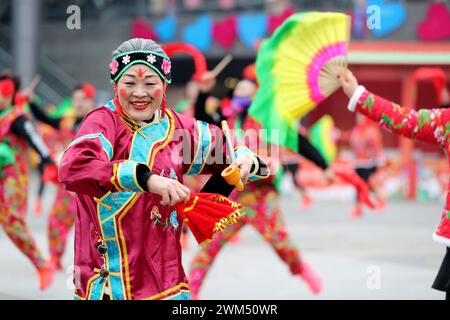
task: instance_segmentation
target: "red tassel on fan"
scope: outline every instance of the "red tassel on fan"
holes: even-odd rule
[[[241,211],[242,205],[232,201],[222,195],[209,193],[191,193],[190,199],[187,204],[179,203],[175,206],[178,213],[186,223],[200,245],[213,238],[214,234],[219,232],[238,221],[243,215]]]
[[[362,178],[358,176],[354,170],[348,169],[344,169],[333,167],[333,173],[344,181],[354,186],[357,192],[358,200],[359,202],[363,203],[373,210],[377,207],[373,202],[370,197],[370,193],[369,188],[366,182]]]

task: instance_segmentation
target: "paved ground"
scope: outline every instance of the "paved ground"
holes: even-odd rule
[[[351,208],[350,204],[336,201],[332,202],[317,201],[307,210],[300,208],[298,195],[283,196],[282,203],[289,233],[302,252],[303,257],[310,262],[323,277],[325,285],[323,292],[317,296],[313,295],[299,278],[291,276],[286,267],[256,232],[250,226],[243,230],[240,243],[227,246],[221,253],[207,278],[201,294],[203,299],[443,299],[443,294],[430,288],[445,251],[443,246],[434,243],[431,239],[432,232],[439,219],[441,204],[437,202],[418,203],[414,202],[390,202],[383,213],[367,212],[359,221],[346,218]],[[39,292],[35,271],[27,260],[0,231],[0,299],[72,299],[70,266],[73,255],[73,242],[70,241],[63,263],[68,272],[58,274],[52,287],[43,293]],[[41,247],[47,252],[46,227],[46,216],[38,218],[30,214],[28,221]],[[184,253],[185,268],[189,269],[189,262],[196,250],[192,237],[190,248]],[[48,211],[52,198],[51,188],[46,191],[47,202],[44,206],[44,211]]]

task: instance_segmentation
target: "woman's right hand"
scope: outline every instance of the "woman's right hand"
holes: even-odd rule
[[[358,86],[358,82],[357,80],[350,70],[346,69],[338,75],[340,76],[338,78],[340,82],[344,92],[348,97],[350,99]]]
[[[159,195],[163,198],[160,203],[162,205],[168,205],[173,206],[178,203],[181,202],[187,203],[190,197],[190,190],[185,186],[178,181],[173,179],[160,176],[157,174],[152,174],[147,182],[147,189],[151,192]]]

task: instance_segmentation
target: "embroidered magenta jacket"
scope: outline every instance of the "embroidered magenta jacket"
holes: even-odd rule
[[[216,140],[223,135],[219,128],[168,110],[165,116],[147,124],[141,125],[131,122],[118,115],[113,101],[104,106],[96,109],[87,115],[76,136],[63,155],[59,175],[67,189],[77,193],[77,211],[75,233],[75,262],[74,281],[76,289],[75,298],[84,299],[101,299],[107,289],[111,299],[189,299],[189,289],[182,263],[181,245],[179,241],[182,221],[177,215],[174,207],[160,205],[161,196],[141,190],[137,180],[136,169],[144,164],[154,173],[180,180],[184,174],[193,175],[201,173],[209,173],[224,169],[227,164],[214,164],[211,159],[215,154],[222,158],[226,149],[224,144]],[[251,152],[245,146],[235,152]]]

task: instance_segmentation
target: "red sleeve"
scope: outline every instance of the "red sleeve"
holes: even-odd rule
[[[380,124],[382,128],[400,135],[420,141],[426,142],[443,146],[446,142],[450,131],[450,109],[422,109],[416,110],[408,108],[402,107],[395,103],[382,98],[367,91],[365,91],[359,99],[356,110],[361,113]]]
[[[128,191],[143,191],[138,184],[136,178],[136,169],[139,164],[135,162],[123,159],[111,161],[113,156],[116,132],[116,120],[111,112],[105,108],[99,108],[90,113],[83,122],[78,132],[76,137],[67,148],[62,158],[59,170],[59,179],[65,185],[66,189],[77,193],[86,194],[95,197],[100,197],[110,190],[112,192],[121,190]]]

